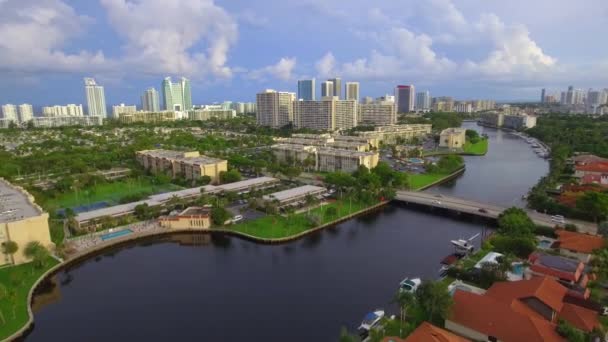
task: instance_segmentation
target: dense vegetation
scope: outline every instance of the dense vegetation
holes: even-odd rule
[[[424,115],[420,117],[415,117],[403,116],[399,119],[399,123],[410,124],[426,124],[431,123],[433,130],[440,131],[452,127],[460,127],[463,120],[467,119],[471,119],[476,116],[473,114],[462,113],[446,112],[431,112]]]
[[[551,214],[560,214],[570,217],[591,220],[602,218],[606,216],[608,208],[598,210],[589,206],[590,202],[585,201],[573,208],[565,206],[555,201],[550,195],[558,185],[573,182],[572,171],[566,160],[576,152],[591,153],[603,157],[608,157],[608,118],[603,117],[597,118],[581,115],[559,115],[555,114],[539,118],[537,126],[526,131],[529,135],[539,139],[551,147],[551,154],[550,171],[548,175],[542,178],[530,192],[528,198],[529,207]]]

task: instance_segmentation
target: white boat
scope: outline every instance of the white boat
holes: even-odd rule
[[[478,233],[471,237],[467,240],[463,239],[453,240],[451,240],[452,246],[453,244],[456,249],[457,253],[459,253],[470,254],[474,249],[474,245],[470,242],[481,234]]]
[[[374,311],[367,314],[364,318],[361,324],[358,329],[361,332],[369,332],[369,330],[378,324],[380,320],[384,317],[385,313],[382,309],[378,309]]]
[[[417,289],[421,284],[422,282],[420,278],[409,278],[407,277],[400,282],[399,290],[400,292],[404,292],[415,293]]]

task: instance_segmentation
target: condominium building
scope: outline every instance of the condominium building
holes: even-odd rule
[[[298,83],[298,88],[297,99],[300,99],[309,101],[313,101],[316,99],[315,94],[315,79],[313,78],[314,79],[304,80],[299,80]]]
[[[423,137],[431,133],[432,124],[404,124],[402,125],[390,125],[374,127],[374,131],[363,131],[354,133],[358,136],[371,139],[376,139],[379,143],[388,144],[394,144],[401,140],[406,141],[410,140],[415,137]]]
[[[397,117],[394,103],[387,101],[377,101],[377,102],[366,104],[362,104],[358,105],[359,113],[358,117],[360,122],[367,125],[391,125],[397,123]]]
[[[535,116],[527,115],[528,114],[520,114],[504,115],[504,121],[502,127],[517,130],[521,130],[535,127],[537,119]]]
[[[461,101],[463,102],[456,102],[454,106],[454,111],[458,113],[472,113],[473,109],[472,104],[469,102]]]
[[[432,99],[432,110],[436,112],[451,112],[453,111],[454,103],[454,99],[451,97],[437,97]]]
[[[199,108],[188,111],[188,117],[190,120],[201,121],[206,121],[212,119],[225,120],[230,119],[236,116],[236,111],[233,109],[226,109],[220,105],[208,105],[201,108]]]
[[[195,180],[205,176],[211,177],[211,183],[218,183],[221,172],[227,171],[227,161],[200,155],[198,151],[184,152],[168,150],[158,150],[148,150],[136,152],[136,157],[139,163],[147,170],[153,173],[165,173],[174,178],[183,177],[188,180]]]
[[[459,148],[463,148],[466,141],[466,129],[462,128],[447,128],[442,131],[440,135],[440,142],[439,146],[442,147],[452,149]]]
[[[181,230],[187,229],[192,230],[203,230],[211,228],[211,221],[210,208],[198,207],[189,207],[176,215],[161,217],[158,221],[161,226],[168,229]]]
[[[431,107],[431,101],[430,92],[428,91],[423,91],[425,92],[420,92],[416,93],[416,97],[415,106],[416,111],[426,112],[430,111]]]
[[[397,111],[399,113],[406,113],[414,111],[415,107],[415,87],[412,85],[398,85],[395,89],[395,95]]]
[[[104,90],[103,86],[97,85],[95,80],[92,78],[84,78],[85,87],[85,91],[87,103],[87,110],[89,116],[94,116],[107,117],[106,104]]]
[[[320,101],[296,101],[293,106],[294,116],[294,126],[297,128],[307,128],[325,131],[332,131],[342,129],[349,129],[357,125],[357,103],[353,100],[341,100],[335,97],[325,97]]]
[[[52,250],[54,246],[51,240],[48,222],[49,215],[40,207],[36,204],[32,195],[22,188],[12,184],[0,177],[0,245],[4,245],[7,242],[11,241],[17,243],[18,249],[15,254],[8,254],[1,252],[0,265],[15,265],[24,263],[30,261],[25,252],[27,245],[31,242],[37,242],[47,248]]]
[[[16,122],[18,121],[17,107],[15,105],[11,104],[6,104],[2,106],[2,118],[6,120],[10,120]]]
[[[321,83],[321,96],[322,98],[327,97],[333,97],[334,91],[334,83],[331,81],[325,81]]]
[[[160,107],[159,96],[158,92],[153,86],[145,90],[141,98],[141,102],[142,110],[145,111],[156,112],[160,111]]]
[[[354,172],[362,165],[370,169],[376,166],[379,160],[379,156],[377,152],[365,152],[325,147],[285,144],[277,144],[272,146],[272,150],[278,161],[283,162],[298,162],[302,163],[306,160],[312,160],[314,165],[314,169],[318,171],[327,172],[341,171],[346,172]]]
[[[169,122],[174,121],[178,119],[176,112],[172,111],[164,111],[154,112],[138,111],[140,112],[129,113],[125,113],[119,114],[117,119],[122,123],[126,124],[137,123],[152,123]]]
[[[326,147],[356,151],[367,151],[371,148],[369,144],[365,139],[349,140],[341,140],[328,134],[321,134],[317,135],[313,134],[295,134],[288,138],[275,138],[275,141],[282,144],[286,144],[307,146]]]
[[[84,115],[84,113],[82,105],[70,104],[64,106],[57,105],[53,106],[42,107],[42,113],[44,117],[65,117],[67,116],[80,117]]]
[[[170,77],[166,77],[162,83],[162,92],[164,107],[165,110],[178,111],[187,111],[192,109],[192,102],[190,81],[186,78],[182,77],[179,82],[172,82]]]
[[[495,101],[491,100],[474,100],[470,103],[472,103],[472,110],[475,112],[492,110],[496,107]]]
[[[57,127],[72,126],[98,126],[102,124],[103,118],[99,116],[53,116],[49,117],[35,117],[31,120],[34,126],[34,127],[47,128]]]
[[[33,106],[30,104],[22,104],[18,106],[19,121],[22,122],[26,122],[30,121],[33,117],[34,115],[33,110]]]
[[[126,105],[123,103],[119,104],[121,105],[117,105],[113,106],[113,118],[117,119],[121,114],[129,114],[137,112],[136,106],[134,105]]]
[[[357,102],[358,103],[359,102],[360,94],[360,86],[359,82],[346,82],[345,87],[345,99],[348,100],[353,100]]]
[[[342,83],[341,78],[336,78],[338,77],[332,79],[328,79],[328,81],[332,82],[333,85],[333,96],[336,96],[340,99],[342,98],[342,93],[341,95],[342,90],[342,86],[341,88]],[[332,95],[328,95],[331,96],[332,96]]]
[[[257,104],[256,119],[258,125],[267,126],[274,128],[280,128],[291,123],[294,117],[294,107],[293,105],[296,95],[295,93],[287,92],[278,92],[272,89],[268,89],[263,92],[256,95]]]

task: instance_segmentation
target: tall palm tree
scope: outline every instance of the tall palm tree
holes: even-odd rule
[[[403,338],[403,324],[407,315],[407,309],[416,305],[416,299],[414,295],[410,292],[398,291],[394,298],[394,302],[398,303],[400,310],[400,329],[399,336]]]
[[[3,242],[2,247],[3,253],[11,255],[12,263],[14,263],[14,254],[18,251],[19,247],[17,243],[13,241],[8,241],[4,243]]]

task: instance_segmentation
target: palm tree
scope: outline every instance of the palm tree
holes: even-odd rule
[[[19,247],[17,243],[13,241],[8,241],[4,243],[3,242],[2,247],[3,253],[11,255],[12,262],[14,263],[14,254],[18,251]]]
[[[44,266],[49,255],[49,251],[42,245],[37,241],[32,241],[25,246],[24,255],[29,258],[33,261],[35,266],[40,268]]]
[[[398,303],[400,310],[400,328],[399,337],[403,337],[403,324],[407,315],[407,309],[412,306],[416,305],[416,297],[410,292],[400,291],[395,295],[394,302]]]
[[[0,283],[0,301],[2,301],[8,297],[8,292],[6,287],[4,284]],[[0,308],[0,320],[1,320],[3,325],[6,324],[6,321],[3,313]]]

